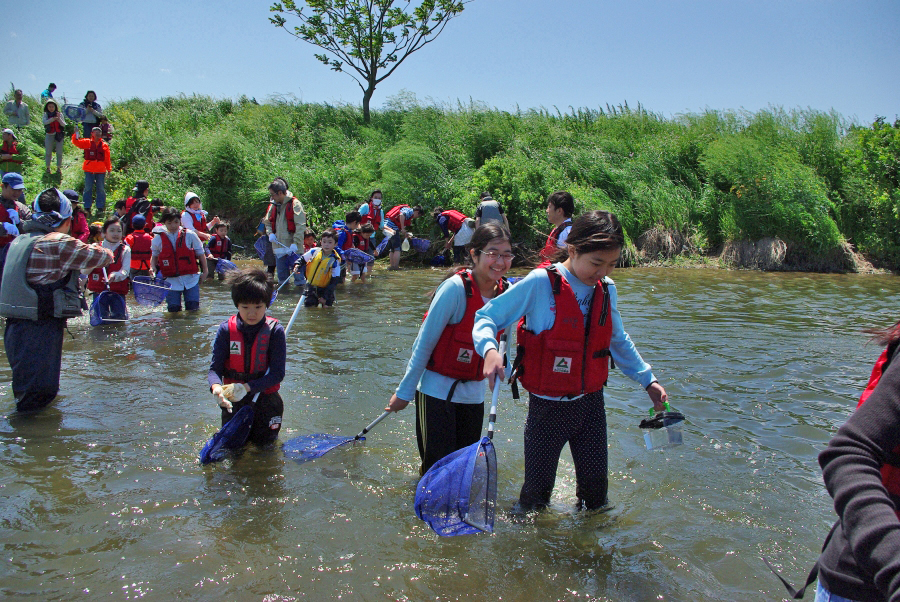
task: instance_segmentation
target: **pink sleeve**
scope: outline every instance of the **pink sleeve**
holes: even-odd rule
[[[82,241],[86,243],[89,237],[90,233],[89,227],[84,213],[78,211],[78,228],[77,228],[80,233],[77,238]]]

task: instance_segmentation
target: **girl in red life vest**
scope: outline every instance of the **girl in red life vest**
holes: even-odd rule
[[[113,252],[114,262],[105,268],[106,276],[103,268],[98,268],[84,272],[88,274],[87,287],[95,296],[104,291],[109,290],[123,296],[127,294],[130,288],[131,248],[123,242],[121,222],[116,218],[110,218],[105,221],[100,229],[104,239],[101,246]]]
[[[253,406],[254,418],[248,440],[259,446],[270,444],[277,438],[282,424],[283,402],[278,392],[285,374],[286,352],[285,332],[277,320],[266,315],[274,288],[271,276],[259,269],[231,270],[226,277],[237,313],[220,324],[214,343],[212,359],[208,375],[210,389],[221,409],[221,421],[223,426],[244,406],[252,403],[254,395],[259,394]]]
[[[504,277],[513,259],[509,232],[496,222],[479,227],[474,234],[469,251],[470,264],[468,268],[451,274],[436,290],[414,344],[406,372],[386,409],[392,411],[402,410],[414,397],[416,402],[416,429],[423,474],[437,461],[449,454],[479,440],[483,423],[485,387],[481,357],[476,354],[471,335],[475,312],[505,289]]]
[[[151,248],[153,236],[145,231],[146,218],[142,215],[138,214],[131,219],[132,232],[125,237],[125,242],[131,249],[131,277],[141,275],[145,276],[149,274],[152,252]]]
[[[66,123],[61,111],[59,111],[56,102],[51,99],[45,103],[42,121],[45,128],[45,138],[44,142],[45,152],[46,173],[51,174],[51,162],[53,153],[55,150],[57,162],[57,173],[61,172],[64,141],[64,130]]]
[[[524,433],[525,481],[519,497],[522,509],[535,509],[547,506],[553,490],[559,457],[564,445],[568,442],[575,466],[578,504],[594,510],[607,504],[607,434],[603,392],[611,356],[623,373],[645,388],[656,410],[662,410],[667,396],[625,332],[617,306],[616,285],[608,277],[619,260],[624,238],[618,219],[607,211],[591,211],[575,219],[564,250],[550,267],[536,269],[505,294],[492,301],[477,313],[473,334],[477,352],[484,358],[484,373],[491,381],[504,375],[503,361],[497,350],[496,332],[518,322],[516,356],[512,373],[529,392],[529,410]]]
[[[216,262],[221,259],[230,261],[232,256],[232,244],[230,239],[227,235],[228,229],[228,223],[219,221],[216,225],[207,246],[208,250],[208,254],[207,259],[211,266],[211,270],[217,271],[217,278],[222,281],[226,275],[223,272],[216,269]]]

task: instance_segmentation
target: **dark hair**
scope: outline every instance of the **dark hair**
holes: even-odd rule
[[[319,236],[320,240],[327,237],[331,238],[336,241],[337,240],[337,236],[332,228],[327,228],[323,230]]]
[[[136,182],[135,189],[136,195],[140,196],[144,196],[144,193],[148,190],[150,186],[148,181],[138,180]]]
[[[411,208],[416,212],[421,216],[425,216],[425,212],[421,205],[416,205]]]
[[[548,202],[558,209],[562,209],[566,218],[570,218],[574,212],[574,199],[572,195],[565,191],[558,191],[551,194],[548,198]]]
[[[602,210],[593,210],[578,216],[574,221],[565,242],[567,247],[559,249],[553,257],[551,261],[563,261],[568,257],[568,245],[574,246],[575,253],[579,254],[623,248],[625,241],[624,234],[620,223],[613,213]]]
[[[54,99],[50,98],[45,102],[44,107],[44,112],[48,115],[53,115],[59,112],[59,106]],[[48,110],[48,104],[53,103],[56,108],[53,112]]]
[[[900,340],[900,322],[898,322],[890,327],[878,329],[866,329],[865,332],[873,335],[873,340],[874,340],[881,345],[887,346]]]
[[[118,218],[107,218],[104,222],[101,228],[101,232],[105,234],[108,229],[108,227],[114,224],[122,224]]]
[[[177,208],[167,206],[162,209],[159,220],[161,223],[165,223],[169,221],[176,220],[180,221],[181,213]]]
[[[492,200],[492,197],[490,193],[486,191],[483,191],[478,197],[482,200]]]
[[[286,190],[290,188],[289,184],[286,178],[282,176],[281,176],[274,179],[279,180],[283,183],[284,183],[285,187]]]
[[[53,188],[49,188],[40,193],[38,200],[38,205],[41,211],[48,213],[54,211],[59,212],[61,207],[61,203],[57,189]]]
[[[439,206],[434,209],[432,213],[433,217],[435,221],[439,220],[440,217],[443,212],[443,208]]]
[[[304,239],[308,237],[314,237],[315,239],[315,233],[312,229],[308,228],[304,231]]]
[[[85,95],[84,100],[85,103],[91,102],[95,102],[97,98],[97,96],[96,92],[92,90],[88,90]],[[94,94],[95,98],[94,101],[90,101],[89,102],[88,97],[90,94]]]
[[[101,228],[98,226],[92,224],[90,225],[89,226],[89,239],[92,239],[101,233]]]
[[[119,210],[117,209],[125,208],[127,201],[124,199],[120,199],[114,203],[114,210]]]
[[[345,214],[345,225],[353,222],[357,222],[361,221],[361,215],[357,210],[353,210]]]
[[[219,229],[217,228],[223,227],[227,228],[229,227],[229,223],[225,221],[221,221],[217,223],[214,229]]]
[[[48,89],[52,87],[52,88],[56,88],[57,87],[56,84],[51,82],[48,86]]]
[[[229,270],[225,278],[225,283],[231,287],[231,295],[235,307],[242,303],[263,303],[269,307],[274,289],[274,285],[271,275],[258,268],[247,268],[240,270]]]
[[[375,194],[382,194],[382,191],[379,189],[374,189],[370,195],[369,200],[370,201],[372,200]]]
[[[272,183],[268,186],[268,190],[274,193],[286,193],[288,188],[285,182],[281,178],[277,178],[272,181]]]
[[[375,232],[375,228],[373,224],[371,223],[367,223],[362,225],[359,229],[360,232],[365,233],[371,233]]]

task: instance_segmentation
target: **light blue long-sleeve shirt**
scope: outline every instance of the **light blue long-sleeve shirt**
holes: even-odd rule
[[[381,219],[379,224],[373,224],[377,230],[383,230],[386,224],[385,219],[385,213],[381,205]],[[368,215],[369,211],[368,203],[365,203],[359,207],[358,211],[362,217],[363,216]],[[371,233],[371,237],[374,241],[375,236],[375,232]]]
[[[422,393],[441,399],[445,399],[455,379],[436,373],[426,368],[429,359],[446,325],[460,323],[465,313],[467,302],[464,285],[460,277],[454,276],[441,283],[433,298],[426,317],[415,340],[405,374],[396,391],[397,397],[406,401],[413,400],[417,386]],[[486,390],[486,380],[459,382],[450,401],[456,403],[483,403]],[[479,294],[476,288],[473,294]]]
[[[477,312],[473,333],[476,352],[483,357],[488,350],[498,348],[496,333],[499,329],[509,329],[524,315],[529,329],[537,334],[552,327],[555,320],[556,307],[549,278],[545,269],[538,269],[533,271],[503,294],[493,299]],[[613,329],[610,350],[616,365],[624,374],[645,388],[656,381],[649,364],[645,363],[624,328],[617,306],[617,291],[612,279],[606,278],[609,287],[612,324]],[[572,288],[582,310],[586,315],[594,287],[586,285],[573,276],[560,262],[555,266]],[[552,400],[568,400],[577,398],[561,398],[545,397]]]

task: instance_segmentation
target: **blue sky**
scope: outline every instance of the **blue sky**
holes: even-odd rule
[[[473,0],[437,40],[407,59],[376,91],[371,105],[375,108],[405,90],[424,102],[455,103],[474,101],[505,110],[537,108],[599,107],[627,102],[667,116],[710,109],[760,109],[772,105],[836,111],[867,124],[878,114],[893,119],[900,111],[900,81],[898,77],[900,4],[897,0],[868,1],[798,0],[689,1],[667,0]],[[94,0],[89,3],[66,0],[18,1],[7,5],[2,22],[4,89],[11,83],[35,95],[53,80],[69,100],[80,99],[88,88],[96,90],[101,103],[134,97],[152,99],[180,93],[235,97],[245,94],[261,101],[276,95],[290,95],[307,102],[361,103],[362,92],[349,76],[331,71],[312,57],[317,50],[269,24],[269,0]]]

